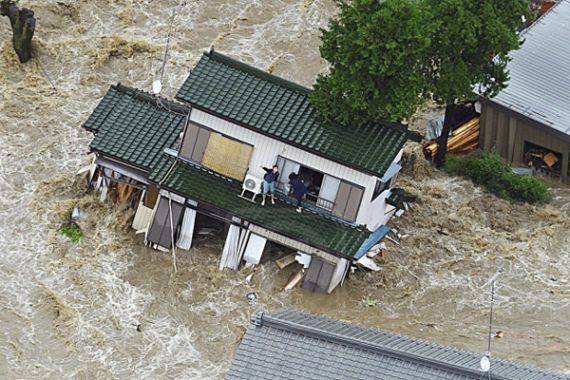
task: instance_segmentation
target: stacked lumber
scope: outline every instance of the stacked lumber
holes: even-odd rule
[[[480,117],[475,117],[452,131],[448,139],[447,146],[447,153],[458,154],[464,154],[477,147],[478,143],[480,130],[479,125]],[[433,159],[438,151],[438,140],[436,139],[426,143],[423,148],[424,155],[429,159]]]

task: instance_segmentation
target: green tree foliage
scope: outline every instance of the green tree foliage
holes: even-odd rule
[[[345,125],[363,123],[372,119],[387,119],[396,121],[410,115],[410,110],[415,110],[424,100],[419,96],[429,85],[428,78],[423,75],[423,69],[426,52],[431,43],[431,32],[435,27],[431,15],[419,1],[411,0],[358,0],[350,3],[339,1],[340,11],[338,18],[331,20],[328,31],[322,30],[321,54],[331,65],[330,74],[318,76],[312,100],[324,118]]]
[[[340,15],[331,21],[327,30],[322,30],[321,56],[330,63],[330,73],[318,77],[312,97],[312,101],[327,121],[347,125],[360,124],[373,119],[401,120],[409,117],[430,98],[445,105],[472,98],[474,85],[481,85],[487,95],[493,96],[505,86],[509,76],[506,70],[507,53],[520,45],[516,31],[521,23],[521,16],[528,14],[529,0],[361,0],[345,1],[339,0]]]

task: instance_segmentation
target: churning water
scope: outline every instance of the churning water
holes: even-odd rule
[[[128,227],[132,211],[100,203],[85,191],[85,182],[73,175],[87,160],[89,137],[80,127],[110,85],[119,82],[148,90],[160,69],[172,11],[176,11],[163,89],[168,97],[173,95],[203,51],[211,47],[308,86],[325,66],[318,54],[318,31],[336,11],[333,1],[225,0],[179,1],[157,0],[20,1],[20,5],[34,8],[38,20],[35,39],[36,60],[21,66],[11,48],[8,19],[0,19],[0,230],[0,379],[91,379],[222,378],[252,313],[292,306],[345,320],[399,332],[479,352],[486,350],[489,289],[479,289],[500,265],[506,268],[497,288],[496,329],[504,331],[504,337],[493,341],[494,355],[560,371],[570,371],[570,300],[569,265],[570,189],[555,188],[556,198],[550,206],[513,205],[488,195],[464,180],[449,178],[433,170],[409,148],[408,168],[399,182],[420,199],[411,212],[394,222],[405,236],[400,247],[392,244],[382,273],[356,274],[331,296],[309,294],[298,289],[286,294],[281,289],[291,270],[279,271],[273,263],[258,267],[251,282],[245,281],[250,272],[218,272],[216,263],[221,251],[220,239],[204,241],[188,252],[178,252],[178,273],[174,274],[169,255],[147,249]],[[82,208],[85,239],[73,246],[56,232],[76,204]],[[248,304],[244,296],[253,290],[259,298],[255,305]]]

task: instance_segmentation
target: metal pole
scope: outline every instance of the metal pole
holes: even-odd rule
[[[490,316],[489,323],[489,331],[488,344],[488,348],[487,352],[490,357],[491,349],[491,342],[492,330],[493,310],[494,299],[495,285],[495,281],[493,280],[491,284],[492,291],[491,294]]]

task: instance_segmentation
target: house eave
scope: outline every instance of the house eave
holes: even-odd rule
[[[241,219],[242,223],[244,222],[261,227],[267,230],[283,236],[290,239],[297,241],[324,252],[343,259],[352,260],[354,256],[347,255],[330,249],[314,243],[302,238],[297,237],[274,228],[234,213],[209,202],[206,202],[192,198],[182,192],[172,188],[165,184],[159,184],[153,181],[149,181],[170,192],[198,203],[197,210],[199,211],[204,209],[200,206],[205,205],[210,209],[215,209],[221,211],[219,215],[224,214],[233,216]]]
[[[542,129],[546,129],[546,132],[562,139],[567,142],[570,142],[570,135],[556,129],[549,125],[539,121],[529,116],[516,111],[511,108],[493,100],[492,98],[480,97],[480,101],[483,103],[492,104],[492,106],[498,108],[502,112],[508,115],[522,120],[526,123],[534,127]]]

